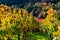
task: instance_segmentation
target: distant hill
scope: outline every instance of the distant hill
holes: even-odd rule
[[[3,4],[1,3],[11,6],[9,5],[13,5],[24,4],[31,2],[31,3],[44,1],[60,1],[58,0],[0,0],[0,4]]]

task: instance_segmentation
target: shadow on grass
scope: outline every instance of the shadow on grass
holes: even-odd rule
[[[37,32],[28,32],[27,35],[27,40],[48,40],[49,38],[47,34],[45,34]],[[13,35],[15,36],[11,39],[14,40],[18,40],[18,36],[17,35]],[[24,34],[20,33],[21,34],[20,39],[21,40],[23,40],[23,35]]]

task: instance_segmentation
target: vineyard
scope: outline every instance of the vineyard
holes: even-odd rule
[[[60,40],[60,22],[58,18],[59,18],[57,14],[57,11],[55,10],[51,7],[49,9],[46,14],[48,15],[43,19],[37,18],[39,17],[35,17],[32,15],[32,11],[30,14],[26,9],[22,8],[13,8],[13,9],[9,6],[2,4],[0,4],[0,40]]]

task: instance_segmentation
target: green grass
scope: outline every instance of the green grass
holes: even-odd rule
[[[28,34],[28,39],[31,40],[48,40],[48,36],[45,34],[40,33],[36,32],[31,32],[29,33]]]
[[[28,32],[27,35],[27,40],[48,40],[48,38],[47,34],[40,33],[36,32]],[[14,40],[19,40],[17,38],[19,37],[17,35],[13,35],[15,36],[11,39]],[[22,40],[23,40],[22,32],[20,38]]]

